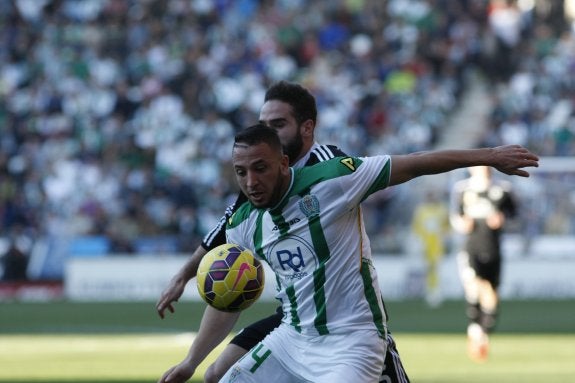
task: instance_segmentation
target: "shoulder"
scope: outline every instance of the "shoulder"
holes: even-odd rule
[[[320,162],[322,162],[338,157],[346,156],[346,153],[336,146],[332,145],[315,145],[312,149],[308,160],[305,165],[306,166],[314,165]]]
[[[230,229],[236,227],[247,220],[256,209],[249,201],[246,201],[237,207],[236,211],[228,218],[227,223],[227,229]]]
[[[354,173],[361,165],[363,163],[362,159],[355,157],[344,156],[340,157],[335,157],[329,160],[323,161],[312,166],[307,166],[299,169],[295,169],[295,183],[297,186],[306,188],[319,183],[331,180]]]

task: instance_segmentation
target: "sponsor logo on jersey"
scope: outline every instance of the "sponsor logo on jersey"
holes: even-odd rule
[[[266,257],[280,278],[288,285],[309,275],[310,271],[314,270],[317,266],[318,261],[312,245],[303,238],[296,236],[289,236],[275,243],[270,249]]]
[[[300,272],[301,269],[305,267],[305,262],[302,255],[301,249],[299,246],[291,250],[285,249],[276,251],[277,260],[281,268],[285,271],[288,267],[296,272]]]
[[[287,223],[289,227],[290,226],[301,221],[300,218],[295,218],[293,219],[292,219]],[[272,229],[272,231],[276,231],[279,230],[279,226],[277,225],[275,225]]]

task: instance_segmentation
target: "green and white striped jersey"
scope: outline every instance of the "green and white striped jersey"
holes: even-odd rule
[[[277,206],[270,209],[256,209],[249,201],[242,204],[230,218],[226,228],[227,242],[238,244],[253,250],[255,255],[269,264],[275,273],[277,285],[276,297],[281,303],[284,314],[283,321],[305,335],[333,334],[362,329],[376,329],[384,336],[386,319],[376,274],[373,266],[369,240],[364,229],[360,203],[371,194],[388,186],[391,167],[390,156],[363,157],[340,157],[311,166],[291,170],[292,178],[290,187]]]

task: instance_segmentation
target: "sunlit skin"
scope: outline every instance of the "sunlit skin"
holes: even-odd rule
[[[264,103],[260,111],[259,122],[276,130],[283,147],[284,152],[288,157],[290,161],[290,165],[295,163],[307,153],[313,144],[314,140],[313,133],[315,124],[311,119],[306,121],[299,125],[293,113],[293,109],[290,104],[277,100],[271,100]]]
[[[274,150],[268,145],[264,143],[250,146],[243,144],[235,144],[233,149],[232,160],[237,182],[243,192],[254,206],[258,208],[267,208],[275,206],[279,202],[289,187],[291,175],[288,157]]]

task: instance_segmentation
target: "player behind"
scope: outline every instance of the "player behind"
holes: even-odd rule
[[[486,166],[469,167],[470,177],[457,182],[453,187],[451,205],[451,223],[456,231],[466,235],[465,249],[458,254],[459,270],[467,304],[466,313],[469,322],[467,330],[468,342],[468,353],[471,359],[481,362],[488,358],[489,336],[496,324],[499,302],[498,290],[500,279],[502,262],[501,253],[501,233],[507,217],[514,217],[516,210],[516,203],[511,191],[510,183],[493,179],[490,168]]]
[[[314,139],[317,117],[317,109],[315,99],[308,90],[298,84],[280,81],[267,90],[259,118],[260,122],[276,130],[282,144],[284,152],[288,157],[290,166],[298,168],[315,164],[345,154],[333,145],[319,145]],[[165,373],[162,381],[169,382],[184,381],[193,375],[196,368],[213,348],[221,342],[229,332],[230,314],[219,312],[209,307],[204,314],[198,337],[194,342],[185,360]],[[229,207],[217,226],[206,235],[202,243],[179,271],[171,280],[167,288],[163,292],[156,306],[159,315],[163,318],[166,310],[174,312],[173,304],[181,297],[188,281],[195,277],[200,260],[211,249],[225,242],[225,224],[237,207],[248,199],[241,192],[235,204]],[[279,325],[283,314],[279,307],[277,312],[245,328],[233,338],[216,360],[208,369],[204,378],[206,382],[217,382],[228,369],[232,365],[270,332]],[[403,383],[410,382],[401,363],[393,337],[388,332],[386,360],[381,376],[382,381]]]

